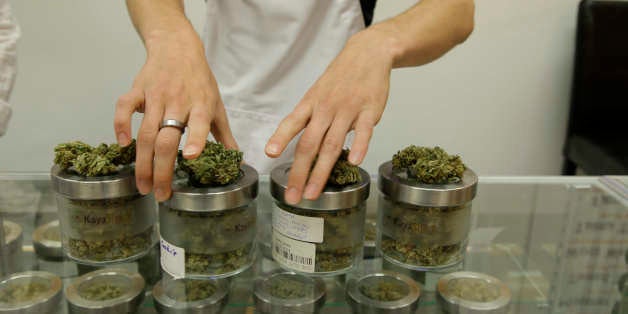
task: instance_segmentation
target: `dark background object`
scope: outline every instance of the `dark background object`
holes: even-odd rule
[[[563,175],[573,175],[579,167],[588,175],[628,175],[628,78],[628,2],[616,0],[582,0],[579,7],[574,71],[568,129],[563,152],[564,158]]]

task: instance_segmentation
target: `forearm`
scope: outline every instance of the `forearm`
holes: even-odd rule
[[[465,41],[472,31],[474,22],[474,5],[473,0],[424,0],[403,13],[395,17],[374,25],[357,35],[370,37],[380,44],[384,54],[390,58],[393,67],[418,66],[435,60],[457,45]]]
[[[183,0],[126,0],[127,8],[132,21],[138,33],[142,39],[147,49],[155,42],[158,42],[163,39],[177,39],[191,41],[200,44],[200,39],[189,21],[185,16]]]

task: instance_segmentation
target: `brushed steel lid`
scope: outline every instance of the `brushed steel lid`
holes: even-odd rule
[[[7,314],[31,314],[48,313],[61,301],[61,293],[62,283],[60,278],[56,275],[52,273],[40,271],[29,271],[12,274],[0,281],[0,297],[4,289],[9,289],[10,286],[24,284],[40,284],[46,287],[46,290],[38,294],[34,295],[31,299],[13,303],[5,303],[0,300],[0,313]]]
[[[36,228],[32,234],[33,246],[36,253],[38,255],[45,258],[58,259],[62,259],[64,255],[62,247],[60,225],[59,220],[53,220]]]
[[[406,275],[401,274],[389,271],[383,271],[375,273],[369,274],[357,279],[349,281],[346,290],[346,298],[355,313],[395,313],[399,314],[408,313],[414,313],[417,309],[420,296],[420,289],[417,283]],[[391,301],[382,301],[369,297],[362,292],[363,286],[382,284],[392,284],[398,288],[401,295],[399,299]]]
[[[397,171],[393,170],[392,161],[388,161],[380,165],[379,172],[378,187],[381,192],[392,200],[414,205],[423,206],[432,206],[436,207],[445,206],[457,206],[462,205],[472,200],[476,194],[478,179],[477,175],[469,168],[464,171],[462,179],[458,183],[440,184],[430,184],[418,183],[407,177],[406,171]]]
[[[177,178],[172,185],[172,197],[162,204],[172,209],[195,212],[202,212],[217,211],[245,206],[257,198],[259,176],[257,172],[253,167],[243,164],[241,167],[241,176],[237,182],[224,186],[203,188],[191,187],[187,184],[187,178]]]
[[[256,279],[254,283],[254,296],[256,309],[262,313],[283,313],[287,314],[298,313],[318,313],[325,303],[326,295],[325,284],[321,278],[315,277],[311,277],[284,270],[277,269],[260,278]],[[303,288],[303,296],[291,298],[284,298],[273,295],[272,290],[272,286],[281,282],[283,280],[288,280],[298,282]]]
[[[508,313],[511,297],[510,289],[500,280],[492,276],[481,273],[465,271],[461,271],[448,274],[440,278],[437,285],[437,299],[441,307],[451,314],[462,313],[469,314],[490,313],[495,314]],[[478,300],[476,296],[463,297],[459,294],[467,292],[460,292],[460,289],[466,289],[471,293],[482,293],[481,297],[487,299],[486,301]],[[478,289],[489,290],[480,292]],[[468,286],[466,288],[462,285]]]
[[[327,186],[316,200],[312,200],[302,199],[298,204],[290,206],[298,208],[317,210],[333,210],[356,207],[368,198],[370,190],[370,176],[364,169],[360,168],[361,181],[354,184],[348,185],[343,187]],[[287,186],[289,174],[292,163],[286,163],[278,166],[273,169],[270,174],[271,186],[270,185],[271,195],[279,202],[286,203],[284,197]]]
[[[123,168],[116,174],[107,176],[91,177],[84,177],[61,169],[58,165],[54,165],[51,170],[51,177],[53,189],[58,193],[70,199],[85,200],[94,200],[118,198],[122,197],[131,196],[139,194],[135,184],[134,167],[129,166]]]
[[[166,314],[208,314],[221,313],[228,300],[229,288],[229,282],[225,279],[190,279],[182,278],[178,279],[170,278],[163,278],[153,288],[152,292],[156,308],[159,313]],[[178,301],[176,295],[182,291],[185,296],[185,283],[190,280],[207,282],[212,285],[215,290],[211,295],[206,298],[194,301]]]

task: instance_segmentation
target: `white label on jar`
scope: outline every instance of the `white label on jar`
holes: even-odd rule
[[[172,276],[176,278],[180,278],[185,276],[185,250],[182,248],[174,245],[161,238],[160,245],[161,257],[160,257],[162,269]]]
[[[315,257],[316,249],[315,244],[311,243],[298,241],[285,236],[281,233],[273,229],[272,253],[275,261],[284,266],[298,271],[311,273],[315,273]]]
[[[319,217],[310,217],[297,215],[284,210],[275,205],[272,218],[273,222],[273,228],[280,232],[284,235],[297,240],[316,243],[323,243],[324,225],[324,219]]]

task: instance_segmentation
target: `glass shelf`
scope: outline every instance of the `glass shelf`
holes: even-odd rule
[[[513,297],[510,313],[612,313],[613,307],[620,313],[628,313],[628,291],[621,293],[618,288],[619,278],[628,272],[626,257],[628,247],[628,177],[480,177],[478,193],[472,207],[472,230],[464,263],[452,270],[467,270],[486,273],[500,279],[510,287]],[[37,257],[33,248],[31,235],[35,227],[56,219],[56,204],[47,173],[2,173],[0,177],[0,218],[18,223],[23,229],[23,238],[21,271],[44,270],[57,273],[66,285],[75,277],[96,268],[77,265],[69,261],[47,261]],[[254,278],[278,268],[277,264],[258,253],[254,265],[247,271],[229,279],[229,297],[224,313],[255,313],[252,292]],[[373,272],[394,267],[378,258],[364,259],[354,274],[325,278],[327,297],[322,313],[346,313],[350,311],[344,296],[344,282],[358,273]],[[115,266],[140,272],[148,282],[145,299],[138,313],[155,313],[150,290],[161,275],[159,267],[159,253],[156,247],[152,253],[138,261]],[[406,272],[422,285],[422,295],[417,313],[438,313],[433,290],[438,279],[443,273]],[[272,200],[268,191],[268,178],[262,175],[258,200],[258,217],[271,210]],[[377,193],[375,181],[368,201],[367,217],[375,218],[377,208]],[[61,314],[68,311],[64,300],[56,311]],[[619,308],[623,301],[624,308]]]

